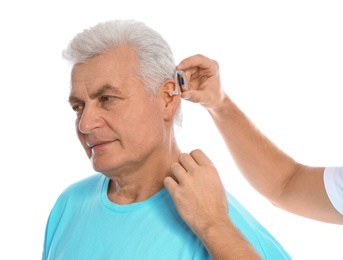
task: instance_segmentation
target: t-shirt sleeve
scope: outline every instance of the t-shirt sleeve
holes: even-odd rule
[[[343,216],[343,167],[326,167],[324,171],[324,183],[326,191],[327,194],[331,202],[337,211],[339,211]]]

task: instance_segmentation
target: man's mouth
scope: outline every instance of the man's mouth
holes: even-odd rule
[[[113,142],[114,141],[98,141],[100,142],[91,143],[87,143],[87,146],[91,149],[98,149],[106,146]]]

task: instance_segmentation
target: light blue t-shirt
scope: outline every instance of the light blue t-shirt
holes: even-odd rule
[[[108,199],[107,194],[109,179],[101,174],[95,174],[68,187],[59,197],[50,214],[46,229],[43,253],[42,259],[85,260],[137,259],[154,260],[210,259],[206,249],[198,238],[185,223],[179,215],[168,191],[164,188],[146,201],[124,205],[115,204]],[[228,193],[229,207],[229,215],[235,224],[258,251],[264,259],[291,259],[289,255],[280,245],[232,196]]]

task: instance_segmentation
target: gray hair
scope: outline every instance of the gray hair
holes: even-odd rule
[[[62,53],[63,57],[74,65],[85,62],[95,56],[106,53],[115,47],[121,45],[128,45],[135,49],[137,57],[137,75],[145,86],[148,94],[156,96],[160,85],[168,79],[174,79],[175,71],[175,61],[170,47],[160,34],[141,22],[133,20],[114,20],[98,24],[76,35],[70,42],[68,46]],[[174,119],[174,125],[181,126],[182,121],[181,102]]]

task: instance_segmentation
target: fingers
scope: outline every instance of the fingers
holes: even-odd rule
[[[184,168],[185,171],[189,171],[193,169],[198,166],[197,162],[194,159],[191,154],[193,153],[191,152],[190,154],[186,154],[186,153],[180,155],[178,160],[180,165]]]
[[[211,160],[207,157],[205,153],[199,149],[195,149],[197,150],[194,150],[188,154],[185,153],[180,155],[179,158],[179,163],[183,166],[186,171],[189,171],[193,169],[198,166],[204,166],[210,164],[212,164]]]
[[[184,183],[186,178],[187,178],[187,173],[184,167],[179,163],[174,163],[173,165],[172,163],[171,170],[172,176],[169,176],[164,179],[164,184],[168,191],[171,193],[172,197],[174,197],[176,193],[180,183]]]
[[[192,86],[190,86],[190,90],[188,90],[184,92],[181,94],[181,98],[182,98],[188,101],[195,103],[201,103],[202,99],[203,99],[202,96],[204,95],[202,90],[194,90],[193,91]]]
[[[208,109],[212,109],[220,105],[224,97],[224,93],[221,87],[219,68],[218,63],[214,60],[212,60],[207,57],[200,54],[196,54],[198,55],[191,56],[181,61],[175,68],[178,69],[183,70],[186,75],[188,82],[189,90],[183,92],[181,96],[182,98],[194,103],[198,103]]]
[[[194,150],[189,154],[184,153],[179,156],[179,161],[178,165],[177,163],[172,166],[172,171],[180,175],[185,172],[190,172],[200,166],[205,166],[212,163],[208,157],[199,149],[195,149],[197,150]]]
[[[168,178],[168,183],[173,181],[176,183],[171,183],[171,185],[176,185],[180,183],[183,183],[186,178],[194,173],[198,167],[212,164],[211,160],[200,150],[198,149],[193,151],[189,154],[184,153],[179,156],[178,163],[174,163],[171,167],[171,171],[175,179],[169,180]]]
[[[189,82],[191,83],[195,81],[200,82],[205,82],[208,78],[219,75],[219,66],[217,62],[217,61],[210,59],[207,57],[200,54],[196,54],[198,55],[191,56],[181,61],[176,67],[176,69],[184,71],[186,75]]]
[[[178,183],[171,177],[169,176],[164,179],[164,184],[166,188],[170,193],[173,196],[178,185]]]
[[[169,192],[180,215],[187,225],[193,230],[195,234],[199,235],[216,221],[223,216],[227,217],[228,208],[226,194],[216,169],[208,157],[200,150],[195,150],[188,154],[184,153],[179,156],[178,161],[171,166],[171,170],[172,176],[166,177],[164,180],[165,187]]]
[[[171,172],[175,178],[175,179],[178,184],[184,181],[185,178],[187,173],[185,168],[179,163],[174,163],[171,167]]]
[[[190,81],[197,79],[199,81],[204,81],[205,78],[213,76],[217,76],[219,71],[219,66],[218,62],[200,54],[198,54],[186,58],[179,63],[176,67],[176,69],[181,70],[182,70],[186,73],[187,77]]]
[[[190,153],[190,155],[198,165],[202,166],[210,164],[212,164],[212,162],[207,156],[204,152],[199,149],[196,149]]]
[[[178,69],[183,70],[187,70],[193,67],[205,68],[209,68],[212,66],[213,66],[214,61],[203,55],[199,54],[185,58],[175,67]]]
[[[189,177],[189,173],[190,169],[194,169],[196,167],[196,163],[189,154],[181,154],[179,157],[179,162],[177,163],[172,164],[171,168],[171,172],[173,177],[169,177],[165,178],[164,184],[168,190],[171,189],[175,190],[178,186],[180,184],[184,184],[188,177]],[[165,185],[169,185],[168,187]]]

